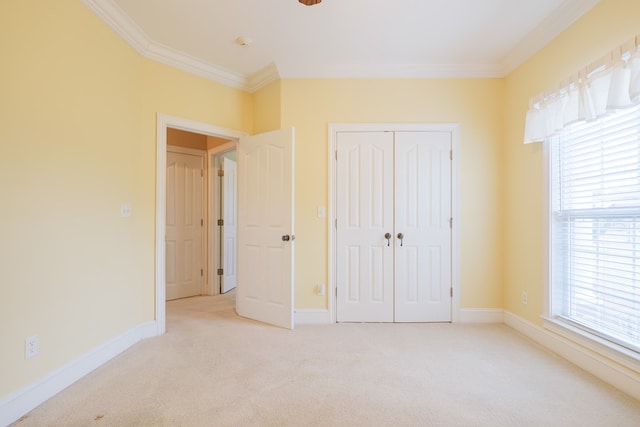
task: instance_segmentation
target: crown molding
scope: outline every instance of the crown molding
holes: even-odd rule
[[[248,78],[244,76],[198,59],[161,44],[154,42],[113,0],[82,0],[84,4],[114,31],[140,54],[147,58],[217,82],[227,86],[251,92],[252,88],[248,84]]]
[[[146,58],[165,64],[198,76],[206,78],[230,87],[251,92],[251,88],[248,85],[247,78],[237,73],[216,66],[161,44],[151,42],[148,48],[144,54]]]
[[[582,16],[594,7],[601,0],[567,0],[514,47],[502,62],[502,75],[505,76],[509,74],[526,61],[565,30]]]
[[[247,80],[247,85],[251,93],[255,92],[275,81],[279,80],[281,77],[278,68],[275,63],[271,63],[262,69],[251,75]]]
[[[85,5],[123,39],[140,54],[144,56],[149,48],[151,40],[145,32],[127,15],[122,10],[117,4],[109,0],[82,0]]]
[[[281,78],[476,78],[503,78],[523,63],[599,2],[599,0],[567,0],[550,16],[523,39],[505,58],[500,64],[415,64],[393,65],[377,64],[359,65],[277,64],[271,63],[262,69],[248,76],[231,71],[155,42],[112,0],[82,0],[84,4],[124,40],[144,57],[220,83],[227,86],[252,93]]]

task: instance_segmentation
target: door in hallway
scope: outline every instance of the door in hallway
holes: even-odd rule
[[[237,213],[237,166],[236,162],[229,158],[223,157],[221,162],[223,171],[222,182],[222,217],[223,223],[221,237],[221,267],[223,271],[221,278],[221,292],[226,293],[236,287],[236,257]]]
[[[201,294],[204,277],[204,253],[203,249],[204,235],[204,202],[203,156],[167,151],[166,187],[167,191],[166,204],[166,299],[169,300],[193,296]]]

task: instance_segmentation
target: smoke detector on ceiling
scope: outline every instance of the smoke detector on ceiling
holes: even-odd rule
[[[236,43],[242,47],[246,47],[250,45],[251,41],[252,40],[247,37],[243,36],[239,36],[236,40]]]

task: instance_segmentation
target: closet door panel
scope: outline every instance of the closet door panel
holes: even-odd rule
[[[451,230],[450,226],[451,210],[451,137],[449,132],[397,132],[395,139],[395,221],[396,238],[401,232],[403,239],[397,238],[395,244],[395,322],[446,322],[451,320]]]
[[[337,321],[342,322],[393,322],[394,295],[393,284],[393,247],[385,237],[385,233],[393,234],[393,134],[378,132],[340,133],[337,146],[337,235],[336,265],[337,269]]]

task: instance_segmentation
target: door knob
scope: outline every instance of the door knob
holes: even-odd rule
[[[282,237],[282,241],[286,242],[291,240],[291,239],[290,235],[283,235]]]
[[[387,232],[384,236],[387,240],[388,246],[390,246],[390,240],[392,236],[391,234]]]
[[[400,239],[401,245],[399,246],[403,246],[403,241],[404,237],[403,233],[398,233],[397,238]]]

